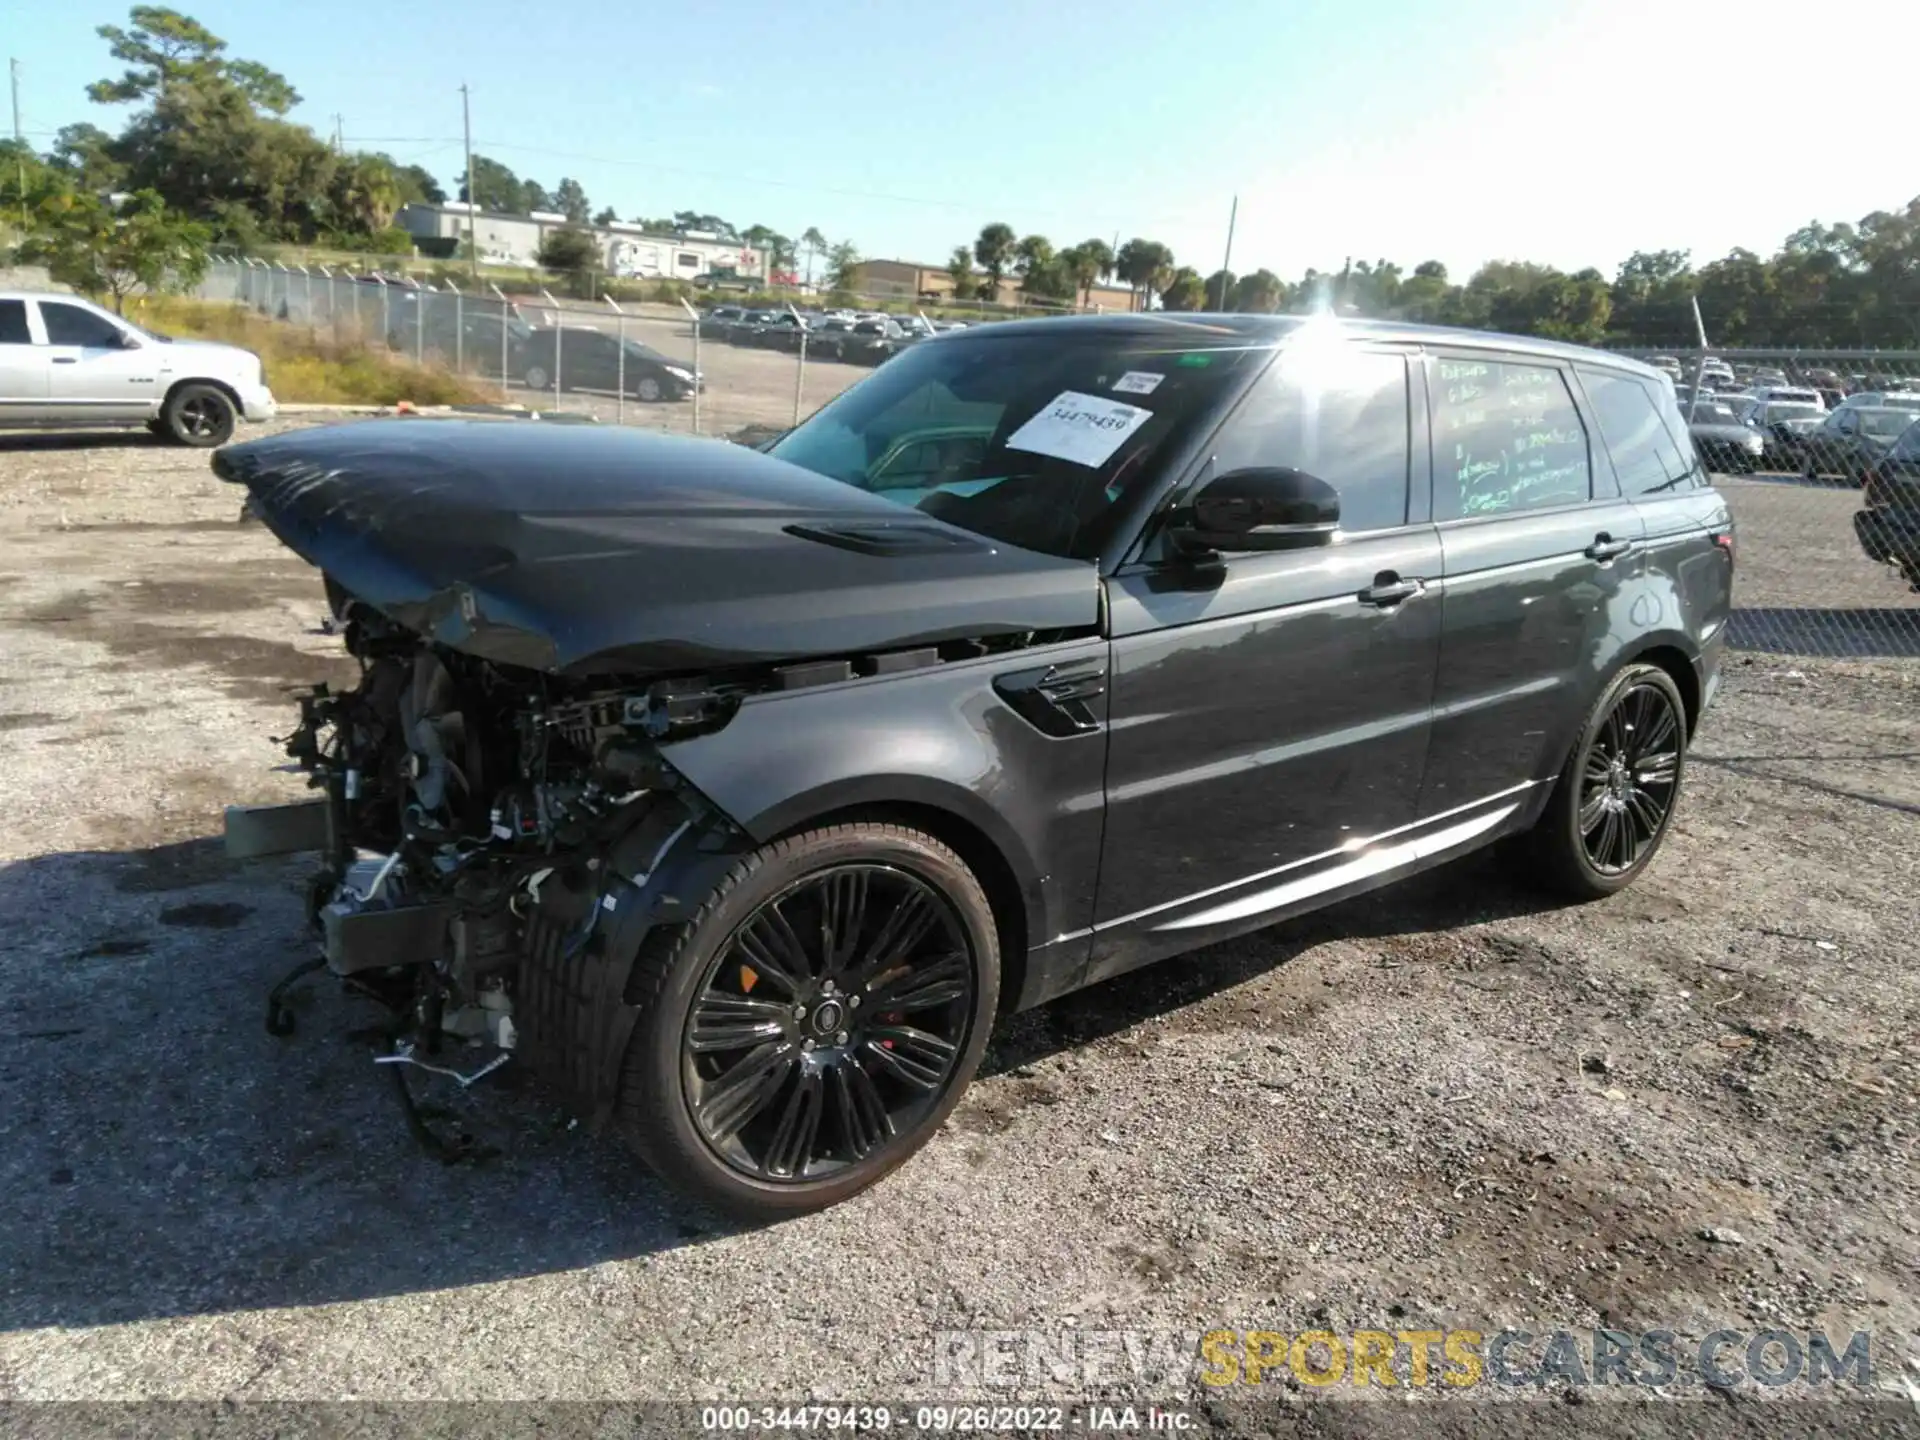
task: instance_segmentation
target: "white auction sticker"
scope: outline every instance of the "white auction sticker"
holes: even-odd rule
[[[1126,372],[1111,388],[1116,393],[1151,394],[1165,378],[1163,374],[1151,372]]]
[[[1103,465],[1127,438],[1152,416],[1152,411],[1117,401],[1070,391],[1061,393],[1018,429],[1005,441],[1008,448],[1055,457],[1093,468]]]

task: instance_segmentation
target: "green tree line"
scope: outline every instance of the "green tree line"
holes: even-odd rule
[[[1131,290],[1136,308],[1284,313],[1332,312],[1344,315],[1496,330],[1590,344],[1630,347],[1683,347],[1697,343],[1693,307],[1697,301],[1713,345],[1727,347],[1920,348],[1920,197],[1896,211],[1877,211],[1852,224],[1810,223],[1789,235],[1769,258],[1743,248],[1697,266],[1685,250],[1636,251],[1610,279],[1592,267],[1568,273],[1544,264],[1494,259],[1457,282],[1442,263],[1429,259],[1408,271],[1388,260],[1349,262],[1333,273],[1311,269],[1292,283],[1263,268],[1245,274],[1180,266],[1166,244],[1139,237],[1114,248],[1097,238],[1061,249],[1040,234],[1020,237],[1005,223],[986,224],[972,243],[956,248],[947,267],[960,298],[995,297],[1011,276],[1029,301],[1085,304],[1092,284],[1115,281]]]

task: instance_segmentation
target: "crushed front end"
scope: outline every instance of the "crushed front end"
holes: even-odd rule
[[[502,665],[432,643],[350,598],[330,581],[331,624],[362,669],[351,690],[316,689],[299,696],[300,718],[284,749],[324,798],[299,805],[229,809],[226,844],[236,858],[319,849],[323,858],[306,894],[319,954],[287,980],[324,970],[388,1008],[387,1054],[416,1135],[447,1159],[465,1152],[425,1129],[401,1076],[405,1066],[425,1066],[469,1083],[513,1057],[551,1081],[590,1122],[605,1121],[632,1018],[623,990],[640,941],[651,927],[679,919],[680,897],[700,893],[703,872],[730,864],[738,832],[662,761],[657,742],[723,725],[739,697],[692,679],[615,688]],[[268,1029],[284,1034],[293,1027],[282,984],[269,1001]]]

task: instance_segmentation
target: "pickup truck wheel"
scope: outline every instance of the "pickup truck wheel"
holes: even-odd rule
[[[1575,900],[1598,899],[1624,888],[1646,869],[1664,841],[1681,788],[1687,739],[1685,704],[1672,678],[1659,666],[1635,663],[1616,677],[1596,702],[1532,834],[1520,837],[1514,851],[1546,887]]]
[[[167,399],[161,417],[168,435],[178,443],[198,448],[214,447],[224,444],[232,437],[237,421],[237,412],[230,397],[215,386],[204,384],[189,384],[178,387]]]
[[[616,1110],[618,1127],[635,1150],[669,1183],[736,1217],[763,1222],[820,1210],[870,1187],[920,1149],[950,1113],[979,1065],[998,1003],[997,927],[983,889],[958,855],[932,836],[892,824],[852,823],[821,828],[771,843],[736,864],[689,923],[648,937],[637,962],[632,990],[641,1011],[623,1064]]]
[[[526,388],[535,391],[546,391],[549,387],[551,376],[542,365],[534,364],[527,368],[523,377]]]

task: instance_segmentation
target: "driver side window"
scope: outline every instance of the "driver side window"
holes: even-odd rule
[[[1410,463],[1409,386],[1406,359],[1398,353],[1352,349],[1343,345],[1312,355],[1283,351],[1253,388],[1219,436],[1215,453],[1215,475],[1250,467],[1285,467],[1300,470],[1330,483],[1341,496],[1340,530],[1351,533],[1398,527],[1407,523]]]
[[[40,301],[40,309],[49,344],[95,348],[118,348],[121,344],[121,331],[103,318],[86,309],[67,303]]]

